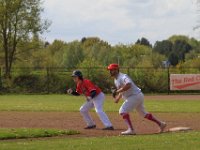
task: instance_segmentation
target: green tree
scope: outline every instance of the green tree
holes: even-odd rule
[[[46,67],[63,67],[63,63],[62,65],[63,59],[63,54],[65,50],[67,45],[64,41],[58,40],[54,40],[52,44],[47,44],[45,41],[44,46],[45,46],[39,53],[39,57],[35,57],[37,63],[37,58],[43,58],[43,61],[41,61],[43,66]]]
[[[167,60],[166,59],[166,57],[165,56],[160,54],[156,52],[153,52],[151,58],[152,56],[152,63],[154,68],[159,68],[163,67],[163,61]]]
[[[142,38],[137,40],[135,44],[144,45],[145,46],[152,47],[152,46],[149,41],[149,40],[143,37]]]
[[[107,44],[109,43],[102,40],[97,37],[89,37],[87,38],[82,38],[81,42],[82,44],[83,52],[84,50],[85,59],[90,59],[88,60],[94,59],[99,62],[101,62],[102,65],[108,65],[109,63],[109,62],[111,55],[111,45]]]
[[[123,54],[124,58],[124,64],[125,66],[134,67],[141,63],[141,61],[149,59],[151,59],[152,50],[153,49],[148,46],[142,45],[135,44],[137,45],[130,45],[132,46],[128,47],[128,51],[127,51]]]
[[[171,65],[175,66],[179,63],[179,59],[178,55],[174,52],[172,52],[169,54],[169,58],[168,59],[171,64]]]
[[[84,56],[83,49],[80,42],[78,41],[73,41],[75,42],[68,43],[65,49],[64,48],[63,61],[62,63],[64,67],[73,68],[74,68],[84,60]]]
[[[184,35],[174,35],[168,38],[168,40],[172,42],[173,43],[174,43],[178,40],[185,41],[185,42],[189,42],[190,41],[189,37],[188,37]]]
[[[0,42],[0,67],[3,67],[4,61],[4,56],[3,52],[2,48],[3,50],[2,42]],[[0,41],[2,41],[1,38]]]
[[[0,0],[0,39],[2,39],[3,50],[4,52],[5,72],[6,71],[5,75],[9,78],[12,66],[19,42],[24,41],[31,38],[34,34],[42,33],[43,31],[47,30],[50,24],[47,20],[42,20],[41,15],[41,14],[43,10],[41,2],[41,0]]]
[[[128,58],[127,55],[128,47],[127,45],[119,44],[117,45],[116,45],[113,47],[112,48],[110,58],[110,63],[116,63],[120,65],[121,66],[122,66],[126,63],[125,62],[124,58],[128,59],[132,56],[130,54]]]
[[[168,56],[172,50],[173,44],[171,41],[167,40],[162,40],[164,41],[157,41],[154,46],[153,50],[156,52],[157,52],[166,56]]]
[[[191,51],[185,55],[185,59],[186,61],[189,60],[197,58],[200,56],[200,53],[199,53],[194,50]]]
[[[199,68],[200,71],[200,57],[197,57],[199,58],[195,58],[187,61],[183,64],[183,67],[188,67],[195,68]],[[198,73],[199,73],[199,72],[198,71]]]
[[[189,39],[188,37],[184,36],[173,36],[168,39],[170,40],[157,41],[154,46],[153,50],[155,51],[153,52],[157,52],[166,56],[173,66],[174,65],[178,64],[178,62],[183,61],[185,61],[185,55],[191,51],[192,50],[192,46],[188,43],[191,42],[196,48],[198,45],[198,41],[196,41],[193,39]]]
[[[176,53],[180,61],[185,61],[185,54],[189,52],[191,52],[189,51],[193,49],[192,48],[186,41],[182,40],[177,40],[173,45],[172,49],[174,53]]]
[[[175,35],[171,36],[168,40],[172,42],[174,44],[176,44],[177,41],[181,42],[180,41],[186,45],[187,44],[194,50],[200,52],[200,43],[197,39],[193,38],[189,38],[188,36],[180,35]]]
[[[15,52],[15,57],[13,59],[13,67],[37,67],[35,68],[40,67],[42,66],[38,64],[41,64],[44,60],[44,58],[41,58],[41,52],[44,51],[44,42],[40,40],[38,36],[34,36],[32,39],[24,41],[20,41],[18,44],[16,54]]]
[[[200,50],[199,47],[200,49],[200,42],[194,38],[191,38],[188,43],[189,44],[191,45],[193,49],[197,49]]]

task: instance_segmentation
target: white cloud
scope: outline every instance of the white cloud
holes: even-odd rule
[[[170,36],[173,34],[181,34],[194,35],[192,29],[196,24],[196,8],[194,0],[71,0],[46,0],[44,4],[45,8],[45,17],[49,18],[53,23],[50,29],[51,31],[50,33],[46,34],[47,40],[53,40],[57,38],[60,39],[70,41],[77,39],[80,39],[85,36],[97,36],[106,40],[113,44],[120,43],[118,42],[127,43],[133,42],[142,36],[148,37],[150,41],[154,42],[157,40],[161,40]]]

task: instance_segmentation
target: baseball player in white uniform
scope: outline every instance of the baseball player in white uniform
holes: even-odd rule
[[[126,123],[129,129],[121,133],[123,135],[132,135],[136,134],[131,122],[129,114],[129,112],[133,111],[135,108],[139,114],[143,117],[149,120],[154,122],[159,126],[160,132],[163,132],[166,126],[166,123],[161,121],[157,119],[150,113],[145,110],[144,105],[144,96],[140,88],[137,87],[128,75],[124,74],[119,72],[119,65],[117,64],[111,64],[108,66],[108,70],[109,70],[112,77],[114,77],[114,81],[116,88],[117,89],[112,91],[114,99],[117,104],[122,97],[125,101],[121,107],[119,111],[119,114],[122,116]]]

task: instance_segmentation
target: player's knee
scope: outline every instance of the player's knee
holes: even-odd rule
[[[138,112],[141,117],[146,118],[146,117],[148,113],[146,112],[140,111]]]
[[[97,114],[101,114],[105,112],[102,110],[95,110]]]
[[[122,117],[125,113],[126,114],[128,113],[122,109],[120,109],[119,112],[119,113]]]
[[[82,114],[88,111],[83,107],[80,107],[80,113],[82,113]]]
[[[150,114],[143,109],[139,108],[138,108],[136,109],[140,116],[145,118],[147,114]]]
[[[120,110],[119,109],[119,114],[122,115],[124,113]]]

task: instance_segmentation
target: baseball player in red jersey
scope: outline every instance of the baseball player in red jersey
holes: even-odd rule
[[[84,129],[91,129],[96,128],[96,125],[89,114],[89,110],[93,108],[95,108],[95,110],[103,124],[104,124],[105,128],[102,129],[105,130],[114,130],[113,126],[108,117],[103,110],[103,104],[105,99],[105,95],[104,94],[101,90],[100,88],[93,84],[90,80],[86,79],[83,78],[82,72],[75,70],[72,75],[74,81],[77,85],[76,86],[76,90],[69,89],[67,92],[70,94],[77,96],[84,94],[86,98],[87,101],[81,106],[80,111],[84,119],[87,124],[87,127]]]
[[[123,118],[127,124],[128,126],[128,130],[124,132],[120,133],[123,135],[132,135],[136,134],[132,125],[129,114],[133,109],[136,109],[139,114],[145,118],[156,123],[159,126],[160,132],[163,132],[166,126],[166,123],[161,121],[157,119],[150,113],[145,110],[144,105],[144,96],[140,89],[135,85],[131,78],[127,75],[119,72],[119,65],[117,64],[111,64],[108,66],[108,70],[109,70],[112,77],[114,77],[114,82],[117,89],[115,91],[111,91],[113,92],[113,96],[115,100],[115,101],[117,104],[122,97],[125,101],[121,107],[119,111],[119,113]]]

